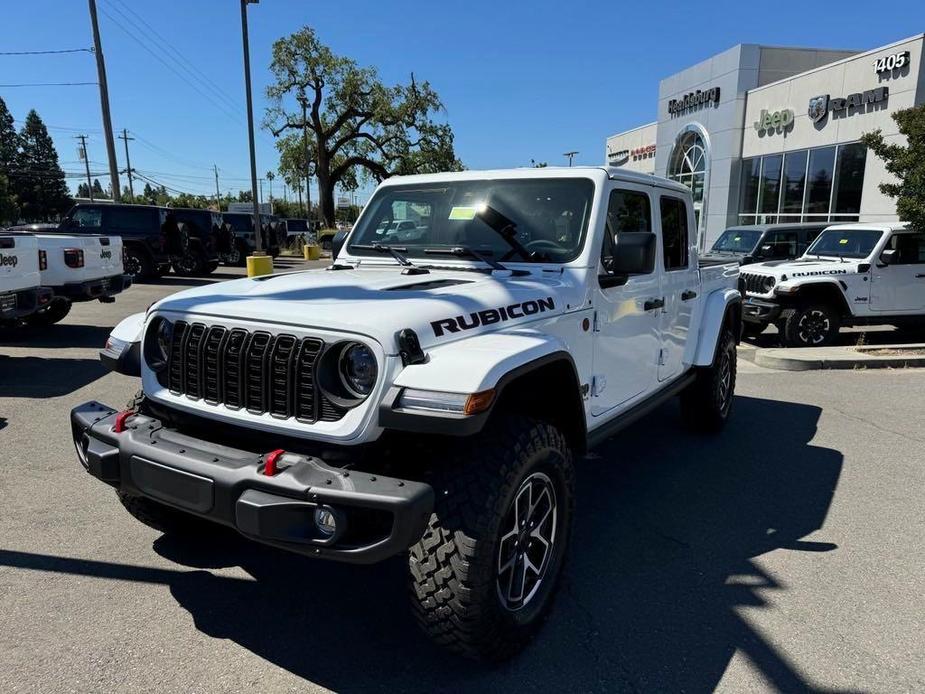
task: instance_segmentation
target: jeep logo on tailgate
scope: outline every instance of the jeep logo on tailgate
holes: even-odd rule
[[[0,266],[6,266],[15,267],[18,263],[18,256],[14,255],[5,255],[0,252]]]
[[[481,325],[488,325],[544,312],[555,308],[553,297],[547,297],[546,299],[532,300],[517,304],[470,313],[468,317],[460,316],[434,321],[431,324],[436,337],[441,337],[447,332],[456,333],[462,330],[470,330]]]
[[[101,259],[110,259],[112,256],[112,252],[108,250],[103,250],[100,255]]]

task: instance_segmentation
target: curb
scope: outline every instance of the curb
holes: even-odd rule
[[[851,347],[791,348],[759,348],[742,343],[739,348],[739,356],[764,368],[793,371],[865,369],[886,368],[918,368],[925,367],[925,356],[919,355],[899,356],[885,356],[867,355]],[[912,345],[881,345],[874,349],[917,350],[925,349],[925,345],[918,344]]]

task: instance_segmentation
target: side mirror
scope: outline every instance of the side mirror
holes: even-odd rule
[[[614,236],[613,275],[625,275],[648,274],[654,271],[656,250],[656,235],[648,232],[620,232]]]
[[[332,261],[336,259],[340,252],[346,240],[348,233],[346,230],[340,230],[332,237]]]
[[[894,249],[889,249],[883,251],[880,256],[880,263],[885,266],[897,263],[899,254],[898,250]]]

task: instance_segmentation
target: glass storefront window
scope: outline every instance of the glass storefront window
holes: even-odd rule
[[[778,210],[780,190],[782,155],[773,155],[763,157],[759,196],[759,212],[766,214],[776,214]]]
[[[804,210],[805,214],[828,214],[830,210],[831,190],[835,159],[835,146],[810,150],[806,203]]]
[[[750,159],[743,160],[742,177],[742,196],[740,206],[740,210],[743,214],[748,213],[755,213],[757,209],[758,193],[759,189],[761,158],[758,157]]]
[[[867,149],[864,145],[857,143],[839,147],[835,172],[834,182],[835,192],[833,198],[832,213],[840,213],[855,214],[860,212],[861,200],[866,159]]]
[[[807,151],[786,153],[783,171],[781,213],[794,213],[798,215],[802,212],[806,175]],[[789,219],[787,221],[800,221],[799,217],[793,220]]]

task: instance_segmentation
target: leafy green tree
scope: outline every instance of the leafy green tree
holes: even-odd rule
[[[77,189],[77,198],[89,198],[89,194],[90,190],[86,183],[79,183]]]
[[[22,211],[22,216],[28,220],[41,220],[46,221],[60,216],[73,204],[65,180],[64,173],[60,167],[56,150],[44,124],[34,109],[26,117],[25,123],[20,133],[20,148],[16,161],[16,178],[14,184]]]
[[[908,140],[906,145],[887,143],[880,130],[865,134],[860,140],[885,162],[887,171],[899,180],[894,183],[880,183],[879,188],[882,193],[896,199],[898,217],[918,230],[925,230],[925,104],[917,107],[897,111],[892,116],[898,126],[899,132]]]
[[[337,55],[319,41],[313,29],[305,27],[289,36],[278,40],[273,44],[273,57],[270,68],[276,82],[266,89],[270,105],[266,112],[265,125],[274,135],[296,134],[298,140],[307,129],[310,154],[318,184],[321,214],[326,224],[332,224],[335,218],[334,190],[356,169],[378,181],[396,174],[420,173],[461,169],[461,164],[454,154],[452,130],[449,125],[434,118],[443,111],[443,104],[428,82],[417,83],[413,76],[407,85],[385,86],[374,67],[361,67],[351,59]]]
[[[19,145],[18,135],[15,130],[13,118],[8,110],[4,100],[0,97],[0,223],[17,221],[19,216],[19,207],[11,179],[16,161]]]
[[[100,179],[94,179],[92,183],[92,190],[94,198],[99,199],[106,198],[107,196],[99,180]]]

